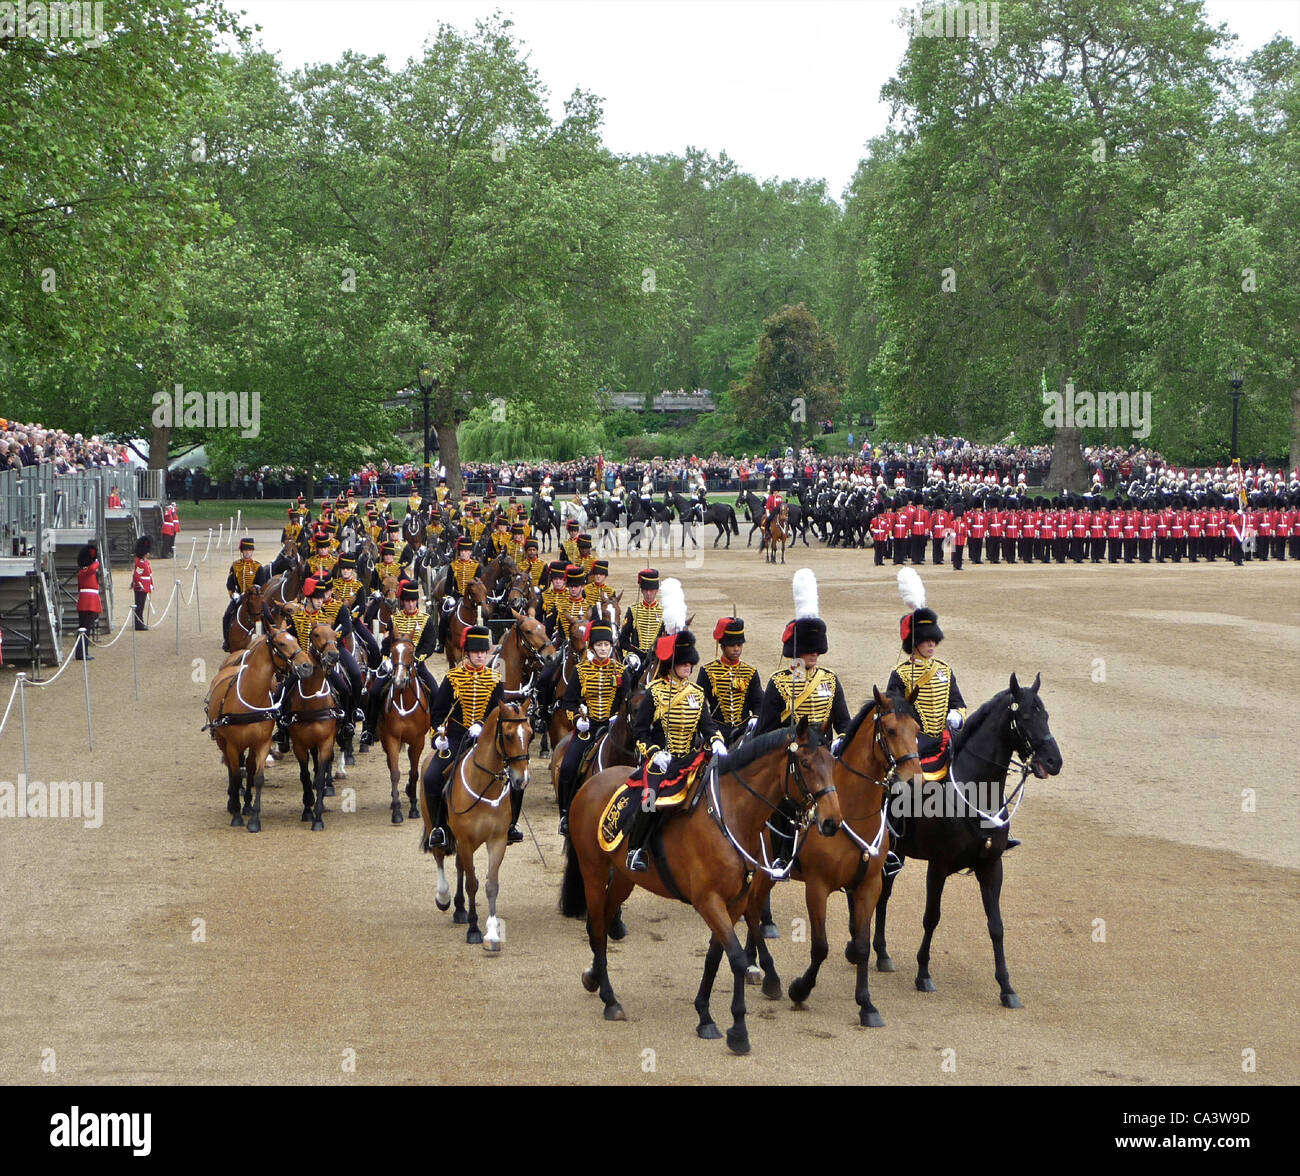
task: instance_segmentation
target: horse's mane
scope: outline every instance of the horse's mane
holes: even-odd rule
[[[775,749],[796,739],[797,727],[781,727],[772,731],[747,739],[733,752],[728,756],[722,765],[723,771],[732,771],[745,768],[761,757],[770,753]],[[825,742],[819,728],[810,723],[808,746],[812,748],[821,747]]]
[[[851,745],[860,727],[876,706],[874,696],[868,699],[854,716],[844,734],[841,747],[846,748]],[[920,716],[913,705],[907,701],[906,696],[896,693],[885,693],[881,696],[893,703],[896,709],[901,709],[904,714],[921,724]]]
[[[951,752],[954,757],[966,741],[977,732],[985,721],[1010,695],[1010,688],[996,694],[980,706],[966,718],[959,731],[954,734],[951,743]]]

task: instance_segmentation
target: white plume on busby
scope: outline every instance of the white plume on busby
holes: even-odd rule
[[[675,634],[685,628],[687,615],[684,592],[680,581],[674,578],[664,579],[660,590],[659,599],[662,605],[662,622],[666,633]]]
[[[819,608],[818,587],[815,575],[811,569],[803,568],[795,572],[792,583],[792,587],[796,620],[815,618],[819,617]]]
[[[897,579],[900,594],[904,602],[909,608],[916,609],[924,607],[926,603],[926,595],[923,583],[919,575],[914,569],[907,567],[901,567],[898,572]]]

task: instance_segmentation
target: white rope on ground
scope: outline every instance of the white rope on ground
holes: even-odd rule
[[[24,680],[20,678],[16,680],[8,703],[5,709],[3,717],[0,717],[0,736],[2,736],[13,706],[14,700]]]
[[[198,587],[198,571],[195,567],[191,592],[187,600],[182,590],[181,595],[182,602],[187,606],[193,603]],[[177,585],[179,585],[179,581],[176,581]]]
[[[194,566],[197,546],[197,536],[193,540],[193,544],[190,558],[186,566],[183,570],[188,570]]]
[[[205,548],[205,553],[200,562],[206,562],[209,556],[212,542],[212,529],[208,527],[207,544]]]

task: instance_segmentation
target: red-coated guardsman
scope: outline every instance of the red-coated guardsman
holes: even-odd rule
[[[144,622],[143,607],[154,588],[151,564],[148,558],[151,547],[151,538],[147,535],[143,535],[136,541],[134,553],[135,557],[131,585],[134,596],[134,628],[138,631],[146,631],[148,627]]]

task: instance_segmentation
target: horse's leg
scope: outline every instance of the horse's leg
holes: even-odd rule
[[[851,927],[857,963],[855,998],[859,1007],[859,1022],[863,1027],[881,1027],[885,1022],[872,1002],[869,994],[870,940],[871,916],[882,891],[882,870],[869,870],[868,875],[850,898],[851,908]]]
[[[244,822],[241,814],[240,797],[242,774],[242,754],[233,744],[228,742],[223,749],[223,755],[228,773],[228,799],[227,810],[232,818],[230,823],[231,827],[242,826]]]
[[[754,900],[747,905],[745,913],[747,928],[746,949],[747,969],[746,982],[755,983],[759,980],[756,974],[761,971],[762,989],[764,996],[771,1000],[778,1000],[782,995],[782,985],[763,934],[758,905]],[[756,956],[758,967],[753,966]]]
[[[322,747],[313,751],[313,755],[317,757],[317,770],[315,784],[315,800],[312,811],[311,831],[324,831],[323,815],[326,795],[332,795],[331,779],[336,750],[334,736],[330,735]]]
[[[302,821],[312,821],[312,808],[315,800],[313,775],[308,771],[306,749],[300,757],[295,747],[295,756],[298,762],[300,771],[300,779],[303,795],[303,811],[301,817]]]
[[[246,775],[253,780],[253,791],[252,814],[249,818],[247,828],[250,833],[260,832],[261,826],[260,818],[262,790],[265,782],[263,757],[258,755],[255,750],[250,749],[249,758],[247,762]]]
[[[813,876],[805,881],[805,897],[809,920],[811,936],[809,968],[789,985],[789,996],[796,1006],[802,1005],[807,999],[815,985],[820,968],[829,953],[826,929],[826,911],[827,889],[821,877]]]
[[[466,912],[464,880],[464,870],[460,860],[460,849],[457,845],[457,888],[455,898],[455,908],[453,914],[453,923],[463,925],[468,923],[468,916]]]
[[[711,937],[706,956],[700,985],[694,1004],[700,1019],[696,1029],[698,1037],[708,1040],[718,1039],[723,1036],[710,1014],[709,1005],[712,990],[723,952],[722,946],[716,937]]]
[[[499,952],[504,938],[504,923],[497,917],[496,904],[499,891],[499,869],[506,852],[507,842],[504,829],[488,844],[488,873],[484,889],[489,908],[489,915],[486,925],[483,940],[484,949],[489,952]]]
[[[707,895],[696,908],[708,923],[715,938],[722,942],[733,973],[732,1025],[726,1032],[727,1047],[734,1053],[745,1054],[751,1050],[745,1021],[746,1011],[745,995],[747,962],[744,950],[737,936],[724,900],[715,892]]]
[[[872,945],[877,957],[877,970],[887,973],[895,971],[896,967],[887,950],[886,937],[886,918],[889,899],[898,873],[883,878],[882,889],[875,911],[875,927]]]
[[[404,823],[400,794],[401,771],[400,762],[401,744],[385,733],[383,744],[390,775],[391,793],[391,824]]]
[[[251,748],[246,748],[238,754],[243,771],[243,781],[241,790],[242,804],[242,815],[249,818],[252,814],[252,752]]]
[[[474,848],[469,846],[469,837],[457,838],[457,858],[458,880],[464,879],[468,898],[468,925],[466,942],[471,945],[482,944],[483,937],[478,925],[476,901],[479,885],[473,862]]]
[[[974,870],[979,883],[995,959],[995,978],[999,981],[1001,1004],[1008,1008],[1019,1008],[1023,1005],[1010,984],[1009,974],[1005,959],[1003,942],[1004,938],[1003,924],[1000,908],[1000,895],[1003,878],[1003,871],[1001,854],[994,858],[980,863]]]
[[[592,871],[599,879],[595,886],[588,882],[588,864],[583,862],[584,885],[588,901],[588,933],[593,952],[593,964],[591,970],[583,974],[582,983],[588,991],[598,990],[604,1005],[604,1019],[614,1021],[626,1020],[625,1013],[614,995],[608,974],[607,951],[609,925],[634,887],[633,882],[608,868],[605,857],[600,854],[600,860]],[[576,852],[576,847],[570,842],[570,852]]]
[[[410,803],[408,817],[413,819],[420,815],[420,811],[417,797],[418,777],[418,764],[422,741],[423,740],[408,743],[409,773],[406,793]]]
[[[933,933],[940,920],[942,894],[947,875],[943,864],[937,860],[931,860],[927,873],[927,897],[923,920],[924,933],[922,942],[917,954],[918,971],[914,984],[919,991],[934,992],[935,988],[928,969]]]

